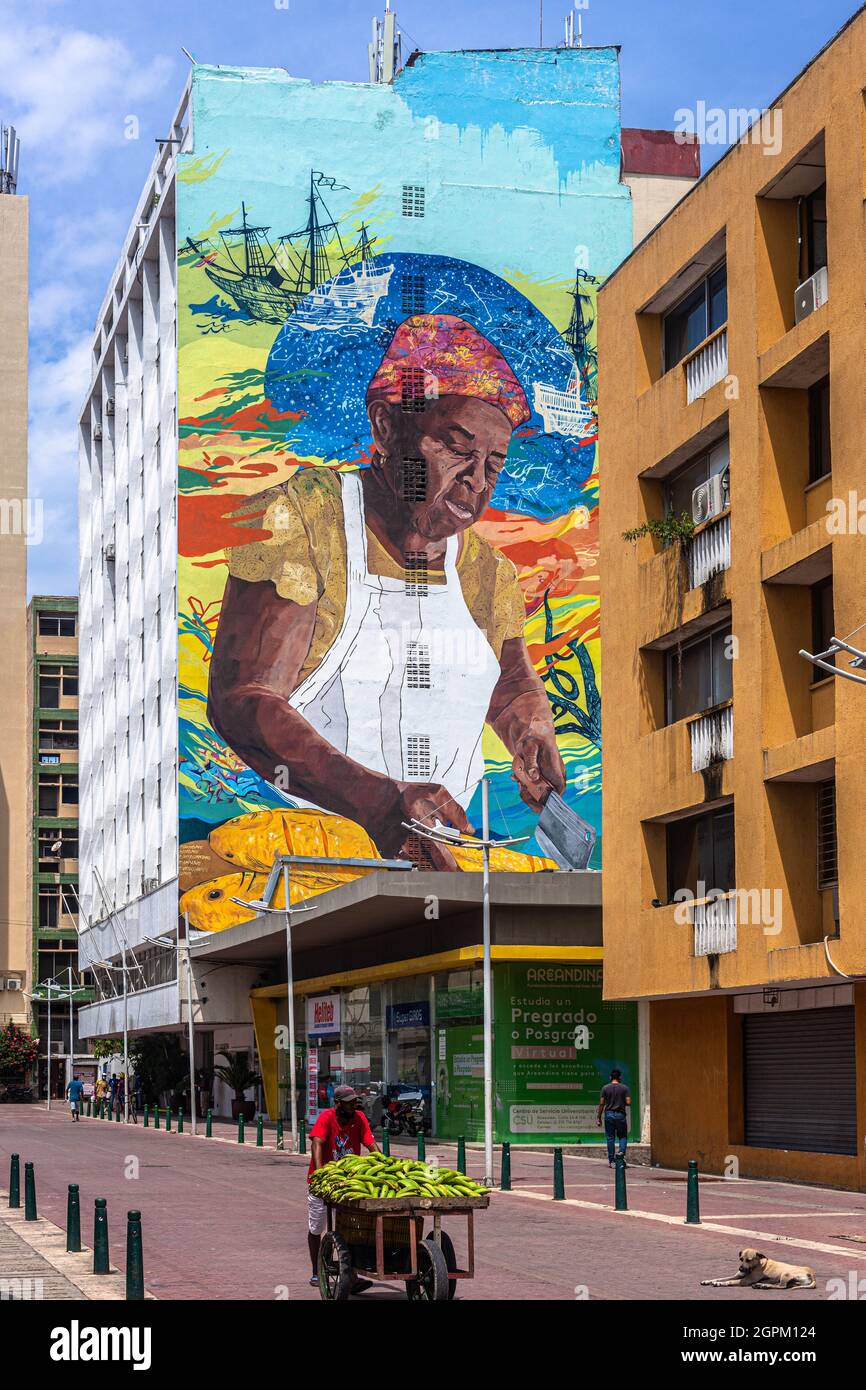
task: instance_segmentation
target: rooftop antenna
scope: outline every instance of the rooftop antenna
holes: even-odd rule
[[[544,47],[543,34],[543,0],[539,0],[539,46]]]
[[[565,46],[569,48],[583,47],[582,10],[588,6],[576,2],[577,16],[577,39],[575,43],[575,14],[573,10],[565,17]]]
[[[402,65],[401,36],[396,27],[396,15],[391,9],[390,0],[386,0],[384,19],[381,23],[376,16],[372,22],[372,42],[368,45],[369,75],[370,82],[376,84],[390,84]]]
[[[20,143],[14,127],[0,124],[0,194],[15,194],[17,185]]]

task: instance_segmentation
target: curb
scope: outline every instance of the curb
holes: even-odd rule
[[[23,1208],[8,1208],[8,1190],[0,1188],[0,1220],[50,1265],[55,1272],[65,1278],[78,1289],[83,1299],[90,1301],[126,1301],[126,1275],[114,1265],[110,1265],[108,1275],[96,1275],[92,1274],[93,1249],[83,1245],[80,1254],[66,1251],[66,1232],[45,1218],[40,1216],[36,1221],[26,1221]],[[146,1301],[157,1300],[154,1294],[145,1292]]]

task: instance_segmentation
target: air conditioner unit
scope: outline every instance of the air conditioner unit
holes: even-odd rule
[[[104,547],[103,553],[106,561],[113,563],[116,558],[116,552],[114,543],[107,543]]]
[[[5,981],[5,989],[12,992],[23,990],[23,982],[20,978],[14,977],[8,977]]]
[[[102,432],[102,428],[100,424],[95,424],[93,428],[93,439],[97,441],[101,441],[103,436]]]
[[[154,877],[150,878],[144,878],[142,881],[142,891],[144,895],[155,891],[159,888],[159,879]]]
[[[115,412],[115,399],[112,395],[106,398],[105,409],[107,416],[113,416]]]
[[[692,496],[692,518],[696,526],[700,525],[721,514],[728,507],[728,469],[721,473],[715,475],[694,489]]]
[[[826,266],[818,270],[807,280],[797,288],[795,296],[795,322],[799,323],[826,303],[828,298],[828,274]]]

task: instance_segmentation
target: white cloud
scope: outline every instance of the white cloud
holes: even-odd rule
[[[164,87],[174,66],[166,57],[157,57],[142,65],[120,39],[52,25],[11,22],[0,27],[0,98],[6,120],[14,123],[32,162],[46,182],[61,182],[77,178],[93,169],[101,151],[112,146],[119,147],[124,142],[123,121]]]
[[[28,564],[31,592],[43,593],[74,592],[77,588],[78,469],[76,421],[91,378],[91,339],[89,333],[79,336],[63,353],[56,357],[34,356],[31,360],[29,404],[30,408],[29,467],[28,494],[31,499],[42,499],[44,511],[42,543],[28,548]]]

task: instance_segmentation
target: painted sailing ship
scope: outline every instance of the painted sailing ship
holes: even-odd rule
[[[200,258],[198,263],[215,286],[255,321],[283,324],[291,315],[308,328],[337,328],[353,323],[372,325],[377,303],[387,293],[394,266],[378,261],[366,225],[362,223],[356,244],[345,247],[337,222],[326,208],[320,189],[338,187],[333,179],[311,169],[308,219],[302,229],[270,241],[270,227],[250,224],[243,202],[241,225],[220,232],[224,256],[220,258],[202,242],[187,238],[188,247]]]
[[[545,433],[557,433],[578,439],[587,438],[597,430],[596,410],[597,356],[588,339],[594,322],[595,312],[588,285],[596,286],[601,282],[579,269],[572,292],[573,306],[569,323],[563,337],[573,356],[573,365],[565,389],[538,382],[533,384],[533,407],[541,417]]]

